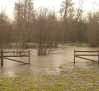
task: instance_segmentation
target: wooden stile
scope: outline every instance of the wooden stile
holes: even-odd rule
[[[99,64],[99,49],[98,51],[75,51],[74,49],[74,64],[75,62],[75,57],[81,58],[82,59],[89,60],[94,62],[98,62]],[[98,61],[97,61],[90,59],[82,57],[83,56],[98,56]],[[98,53],[98,54],[75,54],[78,53],[87,53],[85,52],[94,53]]]
[[[30,64],[30,50],[28,51],[7,51],[1,50],[0,54],[2,55],[0,55],[1,59],[1,65],[3,65],[3,58],[17,62],[21,63]],[[28,57],[28,63],[23,62],[9,58],[6,57]]]

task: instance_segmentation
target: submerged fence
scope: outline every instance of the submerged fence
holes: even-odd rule
[[[92,61],[97,62],[99,63],[99,50],[97,51],[78,51],[74,50],[74,64],[75,62],[75,57],[83,59]],[[83,57],[85,56],[97,56],[98,57],[98,61],[86,58]],[[97,53],[95,54],[84,54],[85,53]],[[83,53],[83,54],[79,54],[82,53]],[[77,55],[77,53],[78,53],[78,54]]]
[[[25,63],[25,62],[20,61],[9,58],[7,57],[28,57],[28,64],[30,64],[30,50],[28,51],[8,51],[2,50],[0,51],[1,65],[3,65],[3,58],[11,60],[16,62]]]

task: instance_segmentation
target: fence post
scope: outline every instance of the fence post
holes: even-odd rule
[[[98,51],[98,64],[99,62],[99,49]]]
[[[75,62],[75,48],[74,50],[74,64]]]
[[[3,50],[1,50],[1,65],[3,65]]]
[[[30,49],[29,52],[28,62],[30,65]]]

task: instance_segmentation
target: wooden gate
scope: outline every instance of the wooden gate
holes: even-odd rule
[[[8,51],[2,50],[0,51],[1,65],[3,65],[3,58],[17,62],[21,63],[30,64],[30,50],[28,51]],[[13,59],[9,58],[10,57],[28,57],[28,63],[27,63]]]
[[[75,62],[75,57],[83,59],[92,61],[97,62],[99,63],[99,51],[78,51],[74,50],[74,64]],[[86,58],[83,56],[97,56],[98,57],[98,61]],[[89,54],[91,53],[96,53],[94,54]],[[84,53],[88,53],[86,54],[84,54]],[[83,53],[82,55],[81,53],[82,53]]]

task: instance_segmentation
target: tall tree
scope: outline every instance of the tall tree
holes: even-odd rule
[[[99,46],[99,19],[98,15],[99,17],[98,13],[93,15],[92,14],[91,16],[89,12],[89,17],[88,29],[87,33],[88,39],[90,46],[95,46],[93,47]]]
[[[62,43],[66,42],[66,37],[64,36],[67,36],[68,30],[68,19],[70,11],[70,9],[71,9],[73,5],[72,0],[66,0],[62,2],[60,11],[64,13],[62,14],[61,12],[61,15],[63,15],[63,23],[62,36]]]
[[[82,15],[83,11],[82,7],[83,3],[83,0],[79,0],[79,2],[78,7],[76,11],[78,13],[74,14],[75,11],[74,8],[70,9],[71,10],[70,15],[69,19],[70,18],[71,19],[70,21],[69,28],[69,32],[68,30],[66,41],[68,42],[70,34],[72,30],[72,28],[76,22],[77,24],[78,20],[80,22],[82,22]],[[78,23],[78,28],[80,25],[79,24],[81,23]],[[73,17],[71,17],[71,16],[72,16]],[[74,19],[74,17],[75,17],[75,18]],[[80,29],[79,28],[79,30],[80,30]]]
[[[12,32],[12,26],[10,20],[6,14],[4,9],[4,11],[2,10],[0,14],[0,45],[1,47],[5,47],[5,44],[10,43],[13,41]]]
[[[38,12],[38,16],[36,20],[35,26],[36,28],[35,27],[35,32],[36,38],[34,39],[37,39],[38,49],[38,55],[44,55],[50,52],[50,50],[53,46],[57,46],[58,41],[59,43],[59,38],[58,37],[60,33],[58,32],[60,32],[58,26],[56,25],[58,25],[56,16],[54,10],[53,12],[46,8],[40,8]]]
[[[35,17],[34,12],[35,12],[33,4],[33,0],[21,0],[23,1],[18,0],[20,1],[17,3],[15,3],[15,7],[14,11],[16,26],[16,33],[15,33],[17,37],[16,36],[16,41],[20,42],[19,41],[22,43],[22,47],[25,48],[26,46],[27,41],[29,40],[28,36],[30,35],[27,35],[31,32],[29,32],[30,30],[29,26],[30,28],[30,22],[33,22],[33,18],[35,18],[34,15]]]

